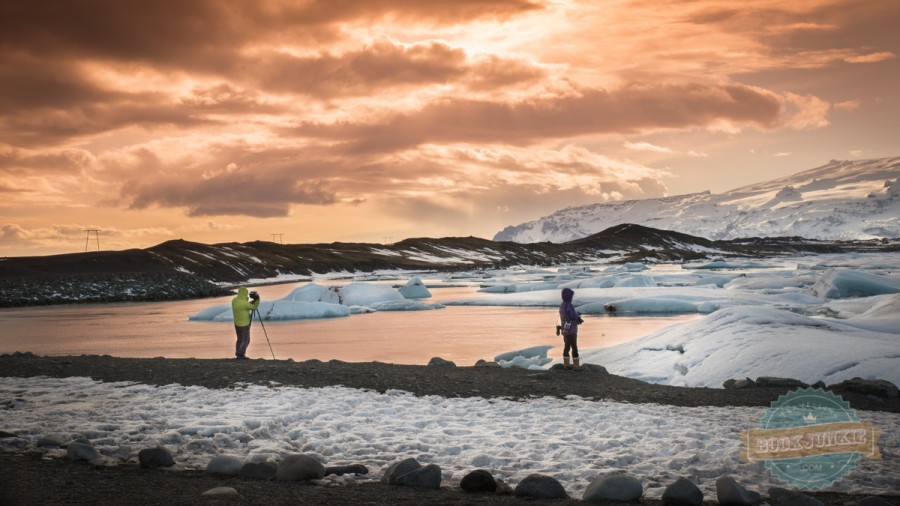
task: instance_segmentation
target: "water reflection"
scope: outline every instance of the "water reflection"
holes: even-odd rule
[[[286,322],[266,322],[265,329],[276,358],[358,361],[377,361],[408,364],[426,364],[431,357],[439,356],[462,365],[471,365],[479,359],[489,359],[503,352],[539,345],[556,345],[550,354],[555,357],[561,353],[562,341],[554,332],[557,317],[555,308],[451,306],[441,310],[406,312],[382,312],[330,319]],[[227,358],[233,354],[234,332],[230,323],[190,322],[188,316],[212,305],[228,303],[229,297],[177,302],[74,305],[6,309],[0,310],[0,325],[4,329],[0,352],[28,351],[44,355],[108,354],[122,357]],[[649,334],[669,325],[694,319],[699,315],[677,315],[663,317],[631,316],[627,317],[587,316],[579,336],[579,348],[585,350],[626,342]],[[255,358],[272,358],[265,336],[258,323],[254,323],[248,355]],[[428,303],[473,296],[475,287],[432,288],[433,297]],[[300,283],[257,287],[264,300],[283,298]]]

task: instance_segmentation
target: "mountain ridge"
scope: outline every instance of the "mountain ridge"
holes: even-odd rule
[[[834,160],[823,166],[799,172],[793,175],[745,186],[719,194],[706,191],[666,197],[598,203],[567,207],[533,221],[507,226],[492,238],[496,241],[527,243],[547,241],[561,243],[585,237],[621,223],[634,223],[660,229],[676,231],[716,240],[734,240],[746,237],[800,237],[823,240],[862,240],[900,237],[900,156],[878,159],[847,161]]]

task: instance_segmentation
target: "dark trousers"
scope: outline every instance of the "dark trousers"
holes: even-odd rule
[[[569,357],[570,350],[571,348],[572,358],[578,358],[579,356],[577,342],[577,334],[570,335],[563,335],[564,343],[563,357]]]
[[[244,357],[248,346],[250,341],[250,326],[242,326],[244,327],[235,326],[236,335],[237,335],[235,356],[239,357]]]

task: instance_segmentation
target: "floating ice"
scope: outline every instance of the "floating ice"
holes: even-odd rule
[[[412,277],[407,283],[407,284],[399,288],[399,291],[406,299],[429,298],[433,295],[431,293],[419,277]]]
[[[867,272],[851,270],[837,270],[826,272],[812,287],[811,292],[818,297],[833,299],[851,297],[863,297],[875,295],[900,293],[900,280]]]

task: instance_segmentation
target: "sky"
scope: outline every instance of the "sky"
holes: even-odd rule
[[[41,2],[4,0],[0,12],[0,256],[46,255],[98,249],[144,248],[172,239],[214,243],[272,240],[285,243],[392,242],[411,237],[475,236],[489,238],[506,226],[527,222],[568,206],[709,191],[716,193],[821,166],[829,162],[900,155],[900,2],[893,0],[634,1],[630,0],[328,0],[286,1],[194,0]]]

